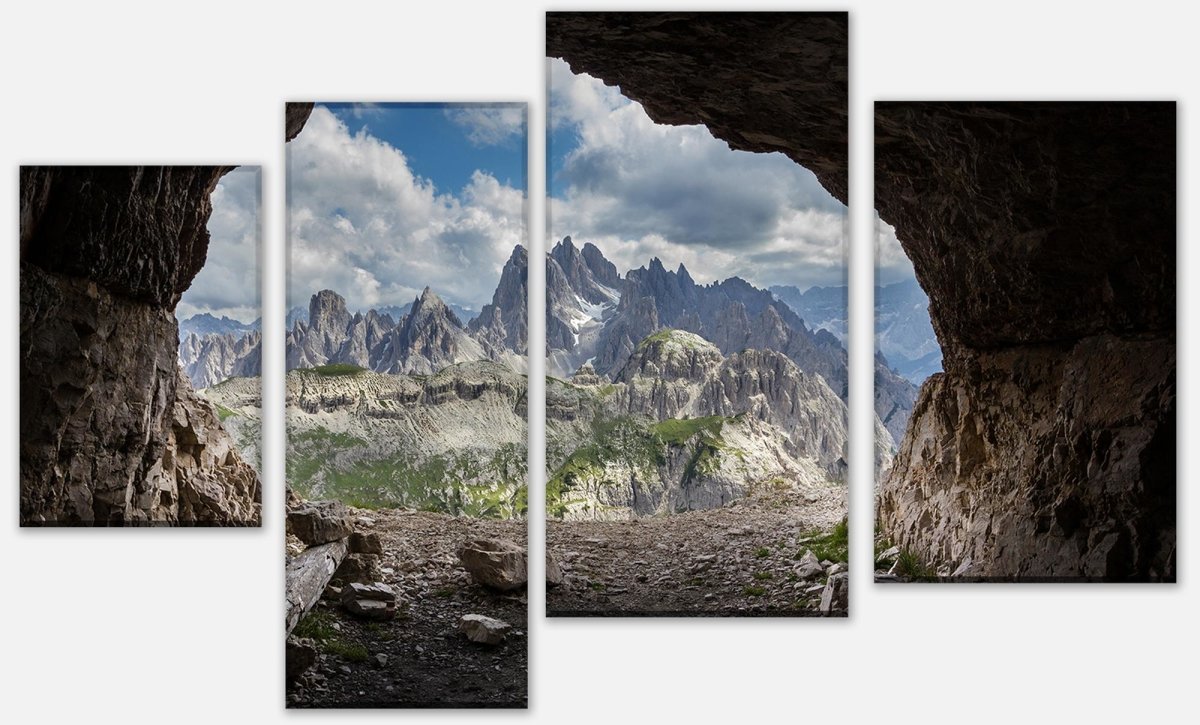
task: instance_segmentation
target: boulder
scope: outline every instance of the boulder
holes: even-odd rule
[[[350,551],[357,554],[366,554],[383,555],[383,546],[378,534],[373,532],[367,533],[355,531],[350,534]]]
[[[460,619],[458,629],[472,642],[493,646],[501,644],[505,639],[508,632],[512,629],[511,625],[505,622],[479,614],[467,614]]]
[[[464,568],[469,572],[476,583],[502,591],[509,591],[523,587],[527,582],[527,571],[525,549],[513,542],[497,539],[475,539],[465,543],[458,552],[458,556]]]
[[[549,589],[564,584],[564,574],[562,568],[553,553],[547,550],[546,555],[546,564],[545,577],[546,585]]]
[[[293,534],[308,546],[315,546],[346,538],[352,532],[352,525],[345,505],[337,501],[314,501],[305,503],[287,512],[287,531]]]
[[[336,571],[333,578],[334,582],[342,584],[354,582],[364,584],[380,581],[382,577],[379,555],[355,553],[347,556]]]
[[[344,603],[348,598],[385,601],[394,601],[398,598],[395,590],[385,583],[377,582],[372,584],[352,583],[343,588],[342,598]]]
[[[395,603],[388,601],[361,599],[343,599],[343,610],[359,619],[378,621],[385,621],[395,617]]]
[[[386,584],[377,582],[373,584],[351,583],[342,588],[341,601],[343,610],[357,618],[377,621],[390,620],[395,616],[397,595],[393,589]]]
[[[848,604],[849,572],[836,573],[829,578],[822,593],[819,609],[823,614],[843,614],[847,612]]]
[[[824,568],[817,557],[811,550],[807,550],[793,570],[797,577],[803,580],[810,579],[824,574]]]

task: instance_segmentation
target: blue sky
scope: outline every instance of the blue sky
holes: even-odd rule
[[[525,188],[526,135],[515,132],[517,127],[497,128],[494,136],[483,139],[476,133],[474,141],[463,114],[479,108],[479,104],[460,105],[450,104],[403,104],[402,110],[393,105],[329,103],[323,105],[345,124],[352,135],[364,131],[404,151],[411,168],[418,174],[433,181],[439,191],[460,191],[469,184],[475,170],[484,170],[502,183],[518,188]],[[484,143],[494,137],[495,143]]]
[[[570,234],[577,243],[593,242],[623,271],[641,266],[657,255],[669,269],[683,262],[698,282],[710,282],[736,275],[760,287],[783,284],[800,287],[846,284],[846,209],[819,184],[814,174],[779,153],[761,154],[733,150],[702,126],[668,126],[654,123],[639,104],[624,97],[619,90],[585,74],[575,74],[563,60],[549,58],[550,112],[547,127],[547,185],[550,198],[548,244]]]
[[[526,164],[526,105],[518,104],[318,104],[302,132],[288,146],[289,230],[289,306],[304,306],[315,291],[331,288],[344,296],[351,310],[410,303],[426,285],[448,301],[475,311],[490,300],[504,264],[517,244],[525,244]]]

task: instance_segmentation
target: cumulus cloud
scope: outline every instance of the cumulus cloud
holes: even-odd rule
[[[757,285],[792,284],[802,287],[818,284],[844,284],[846,271],[846,208],[821,187],[815,176],[783,155],[733,151],[702,126],[669,126],[654,124],[642,108],[596,78],[572,73],[565,61],[550,61],[550,129],[560,139],[567,135],[575,140],[551,180],[550,233],[555,240],[569,234],[580,242],[593,241],[623,269],[640,266],[657,255],[670,267],[683,261],[697,281],[711,281],[738,275]]]
[[[444,114],[457,125],[465,129],[469,142],[478,147],[499,145],[513,142],[524,137],[526,125],[526,108],[524,104],[497,104],[448,107]]]
[[[314,291],[331,288],[346,297],[349,308],[363,310],[380,305],[400,305],[413,300],[426,285],[448,301],[476,310],[491,299],[503,265],[516,245],[524,243],[524,191],[503,184],[479,169],[459,194],[440,193],[432,182],[414,173],[402,151],[364,129],[354,133],[327,108],[317,106],[300,135],[288,145],[289,220],[290,233],[289,306],[305,306]]]
[[[904,251],[896,236],[895,229],[877,217],[876,222],[877,239],[876,254],[877,283],[884,285],[911,279],[915,276],[911,263]]]
[[[242,167],[225,174],[211,196],[213,211],[208,224],[210,241],[205,264],[181,299],[176,311],[177,318],[184,319],[202,313],[228,317],[250,323],[261,315],[258,266],[259,245],[260,171],[258,167]]]

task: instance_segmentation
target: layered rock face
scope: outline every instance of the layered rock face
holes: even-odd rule
[[[21,522],[35,525],[180,524],[258,524],[260,494],[257,476],[240,458],[207,403],[195,396],[176,364],[178,328],[172,310],[205,261],[210,194],[227,167],[28,167],[21,169]]]
[[[777,351],[749,349],[725,357],[716,345],[693,333],[664,329],[642,340],[611,384],[586,365],[569,382],[549,380],[547,391],[547,458],[552,467],[548,485],[550,514],[559,518],[612,520],[722,507],[757,490],[801,492],[815,502],[844,487],[848,408],[819,375],[803,372],[792,360]]]
[[[939,567],[982,577],[1168,580],[1175,578],[1175,104],[1128,103],[928,104],[889,103],[876,105],[876,199],[881,217],[893,225],[929,298],[932,321],[942,343],[945,372],[926,381],[893,468],[880,489],[878,515],[885,535]]]
[[[381,374],[365,370],[333,373],[301,369],[288,372],[286,379],[288,481],[298,493],[384,507],[406,506],[461,515],[512,518],[525,514],[527,379],[504,364],[482,360],[446,366],[432,375]],[[242,386],[226,383],[208,393],[223,406],[255,426],[262,399],[247,396],[248,389],[257,393],[257,384]]]
[[[627,12],[571,13],[548,12],[546,23],[547,55],[567,60],[574,72],[592,75],[620,88],[625,96],[641,103],[654,122],[676,125],[703,124],[734,149],[761,152],[781,152],[815,173],[827,190],[843,203],[847,200],[848,26],[846,13],[731,13]]]

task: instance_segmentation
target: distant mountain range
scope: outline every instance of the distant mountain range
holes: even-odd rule
[[[914,279],[875,288],[875,348],[885,356],[885,363],[918,386],[930,375],[941,370],[941,350],[928,315],[928,299]],[[795,286],[772,286],[770,291],[805,320],[810,327],[830,331],[845,345],[847,333],[847,288],[843,286],[829,287],[813,287],[801,293]]]
[[[244,323],[226,316],[216,317],[208,313],[201,313],[183,320],[179,321],[179,335],[181,340],[193,334],[200,338],[214,334],[219,335],[232,334],[240,336],[252,331],[261,330],[261,318],[257,319],[251,323]]]
[[[413,303],[409,302],[403,305],[393,305],[381,306],[373,309],[379,314],[389,316],[394,320],[399,320],[410,311]],[[309,322],[309,308],[297,306],[289,309],[286,316],[285,329],[290,330],[294,328],[296,322],[300,321]],[[445,303],[463,323],[468,322],[479,314],[453,303]]]
[[[750,350],[772,351],[786,358],[800,373],[818,378],[844,406],[848,393],[847,354],[835,331],[807,326],[803,314],[836,328],[835,321],[845,319],[844,292],[805,293],[797,298],[815,301],[804,314],[781,300],[788,292],[762,290],[737,277],[705,285],[696,284],[683,264],[671,272],[656,258],[622,276],[593,243],[579,248],[567,236],[546,255],[546,349],[548,374],[565,381],[582,369],[612,384],[646,340],[663,331],[691,332],[726,358]],[[520,374],[527,370],[528,338],[527,296],[528,256],[525,247],[517,246],[505,264],[491,302],[469,321],[428,287],[409,305],[350,313],[342,296],[329,289],[314,294],[306,312],[290,311],[285,355],[289,370],[345,364],[382,374],[431,375],[453,365],[477,361],[497,362]],[[257,369],[258,332],[188,337],[181,342],[180,361],[198,389]],[[916,386],[894,372],[881,357],[876,363],[876,413],[892,439],[883,442],[888,451],[902,435],[915,398]],[[823,296],[823,308],[814,304]]]

